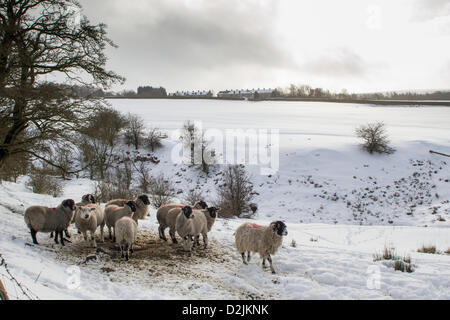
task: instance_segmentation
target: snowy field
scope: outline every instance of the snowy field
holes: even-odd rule
[[[191,100],[110,100],[113,107],[123,112],[130,112],[143,116],[147,126],[155,126],[169,133],[180,128],[185,120],[202,121],[203,128],[228,129],[280,129],[280,167],[277,173],[269,177],[260,175],[259,167],[250,165],[259,210],[253,222],[265,224],[277,219],[285,220],[289,233],[274,260],[276,275],[262,269],[257,254],[248,266],[244,266],[234,247],[234,231],[245,219],[218,220],[212,230],[210,247],[206,251],[198,249],[189,254],[183,252],[181,246],[164,243],[157,238],[156,211],[153,207],[149,218],[141,223],[136,253],[129,263],[121,261],[111,243],[100,244],[96,261],[86,261],[86,257],[97,250],[87,247],[72,228],[72,243],[63,248],[54,245],[46,234],[38,234],[41,246],[30,246],[31,238],[23,220],[23,212],[27,206],[38,204],[56,206],[65,198],[80,199],[82,195],[93,191],[93,184],[85,178],[66,182],[64,195],[60,198],[33,194],[24,186],[25,176],[17,184],[4,182],[0,187],[0,251],[12,274],[36,297],[43,299],[450,299],[450,255],[418,253],[419,247],[432,245],[442,252],[450,249],[450,159],[429,153],[430,149],[450,154],[450,107],[388,107],[323,103],[283,102],[258,102]],[[221,167],[213,168],[209,178],[183,165],[173,165],[170,152],[177,142],[169,139],[156,154],[162,162],[149,168],[152,174],[162,173],[171,178],[181,191],[194,186],[202,190],[206,201],[213,201]],[[396,153],[392,155],[368,155],[361,150],[354,134],[355,127],[374,121],[384,121]],[[373,261],[373,254],[382,251],[385,246],[394,247],[401,256],[410,255],[414,266],[414,273],[396,272],[388,261]],[[0,267],[0,276],[12,298],[26,298]]]

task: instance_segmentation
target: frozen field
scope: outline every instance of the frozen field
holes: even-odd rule
[[[259,210],[254,222],[266,224],[275,219],[285,220],[289,233],[273,261],[279,274],[273,275],[261,269],[259,257],[255,255],[249,266],[244,266],[234,247],[234,231],[244,220],[218,220],[212,230],[210,247],[205,251],[198,249],[190,255],[183,252],[181,246],[164,243],[157,238],[157,226],[154,207],[147,220],[140,223],[137,252],[129,263],[120,261],[112,243],[99,244],[103,251],[97,253],[97,260],[85,263],[87,255],[96,253],[95,249],[87,248],[76,233],[72,243],[63,248],[53,245],[47,234],[38,234],[41,246],[29,246],[31,239],[23,219],[23,211],[27,206],[35,204],[57,205],[65,198],[80,199],[82,195],[93,191],[92,182],[86,179],[73,180],[66,183],[64,196],[57,199],[32,193],[24,186],[25,176],[17,183],[3,183],[0,187],[0,252],[16,278],[40,299],[450,299],[450,255],[417,253],[419,247],[433,245],[441,252],[450,249],[450,158],[430,154],[429,149],[450,154],[450,108],[432,107],[388,107],[323,103],[214,101],[194,100],[110,100],[113,106],[123,112],[131,112],[143,116],[147,124],[168,131],[179,129],[186,120],[202,121],[204,128],[229,129],[280,129],[280,167],[278,172],[270,177],[260,175],[258,166],[250,166]],[[171,160],[171,151],[176,142],[168,138],[157,155],[161,162],[149,168],[152,174],[165,173],[181,191],[194,186],[202,190],[207,202],[214,200],[220,166],[212,170],[209,178],[183,165],[174,165]],[[384,121],[396,153],[392,155],[368,155],[361,151],[354,133],[356,126],[375,121]],[[373,255],[385,247],[394,247],[401,256],[410,255],[415,268],[413,273],[396,272],[388,261],[373,262]],[[0,267],[0,276],[13,298],[25,299],[20,291]],[[75,281],[79,270],[79,281]]]

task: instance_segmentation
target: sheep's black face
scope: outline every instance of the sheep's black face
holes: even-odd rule
[[[275,223],[274,221],[274,227],[273,227],[275,232],[280,236],[286,236],[288,234],[287,229],[287,227],[284,222],[280,221],[276,221]]]
[[[71,199],[67,199],[69,200],[64,200],[62,204],[64,206],[68,208],[73,211],[76,209],[75,201]]]
[[[187,219],[191,218],[192,214],[192,212],[193,212],[191,207],[190,206],[186,206],[182,208],[182,211],[185,216]]]
[[[125,204],[127,205],[131,208],[132,212],[136,212],[136,203],[133,201],[129,201]]]
[[[201,200],[198,202],[198,203],[202,209],[206,209],[207,207],[207,203],[205,201]]]
[[[145,205],[149,205],[150,203],[150,201],[147,195],[143,195],[139,196],[139,198]]]
[[[95,197],[91,194],[90,193],[88,200],[90,203],[95,204],[96,202],[96,201]]]
[[[218,209],[214,207],[210,207],[209,209],[208,207],[208,211],[211,218],[216,218]]]

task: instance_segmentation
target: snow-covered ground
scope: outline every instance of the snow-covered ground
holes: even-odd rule
[[[277,275],[261,268],[259,258],[256,254],[249,266],[244,266],[233,245],[233,232],[245,219],[218,220],[212,230],[210,247],[205,251],[198,249],[189,254],[183,252],[180,245],[167,244],[157,239],[157,226],[154,208],[149,218],[140,224],[138,249],[130,263],[122,262],[111,243],[100,244],[96,261],[86,261],[86,256],[97,253],[95,249],[86,247],[74,230],[73,242],[62,249],[44,234],[38,234],[42,246],[30,246],[31,238],[23,220],[23,211],[27,206],[35,204],[57,205],[65,198],[80,199],[83,194],[94,191],[92,182],[84,178],[66,182],[64,195],[59,198],[34,194],[24,186],[25,176],[17,184],[4,182],[0,186],[0,252],[17,280],[41,299],[450,299],[450,255],[417,253],[417,249],[425,245],[435,245],[440,252],[450,249],[450,159],[430,154],[430,149],[450,154],[450,108],[387,107],[320,103],[211,101],[197,100],[112,100],[113,106],[123,112],[132,112],[143,116],[148,126],[156,126],[167,131],[180,128],[185,120],[202,120],[204,128],[229,129],[280,129],[280,167],[278,172],[270,177],[260,175],[258,166],[247,167],[252,174],[259,211],[253,222],[267,225],[271,220],[282,219],[287,223],[289,233],[274,260]],[[149,168],[152,174],[165,173],[181,191],[193,186],[202,189],[206,201],[215,199],[215,187],[220,176],[221,167],[214,168],[209,178],[184,165],[174,165],[171,160],[171,151],[176,142],[168,140],[157,154],[162,162]],[[355,127],[372,121],[384,121],[396,153],[388,156],[369,155],[362,152],[354,135]],[[396,272],[387,261],[373,262],[373,255],[386,246],[395,247],[399,256],[410,255],[415,268],[413,273]],[[0,266],[0,276],[12,298],[25,298]]]

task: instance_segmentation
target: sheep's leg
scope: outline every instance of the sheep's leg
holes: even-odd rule
[[[87,232],[88,231],[85,231],[81,234],[83,234],[83,237],[86,243],[88,241]]]
[[[159,231],[159,236],[161,240],[167,241],[167,239],[165,235],[165,228],[162,228],[161,224],[158,229]]]
[[[203,234],[202,236],[204,244],[204,249],[206,249],[208,245],[208,238],[207,234]]]
[[[271,256],[269,255],[267,259],[269,261],[270,265],[270,267],[272,274],[275,274],[276,273],[274,268],[273,265]]]
[[[111,226],[108,226],[109,236],[109,240],[112,240],[112,237]]]
[[[192,246],[194,247],[198,245],[199,245],[199,236],[194,236],[196,237],[191,237]]]
[[[64,238],[63,231],[60,231],[59,234],[62,247],[63,246],[65,246],[64,242]]]
[[[268,267],[266,265],[266,258],[263,258],[262,267],[264,268]]]
[[[247,253],[247,262],[250,262],[251,258],[251,253],[249,250]]]
[[[113,242],[116,242],[116,238],[115,227],[113,227]]]
[[[93,233],[91,230],[91,236],[93,244],[93,247],[96,248],[97,246],[97,244],[95,238],[95,230]]]
[[[59,233],[55,231],[54,241],[56,244],[60,244],[59,243],[58,239]]]
[[[101,242],[104,242],[104,225],[101,225],[100,228],[101,238]]]
[[[130,253],[133,254],[134,252],[134,248],[133,250],[134,245],[132,243],[130,246]]]
[[[50,236],[49,238],[53,238],[54,236],[54,232],[52,232],[51,231]]]
[[[121,258],[124,258],[125,257],[124,252],[124,247],[121,243],[120,248],[121,254]]]
[[[178,243],[177,238],[176,240],[175,230],[171,229],[170,228],[169,233],[173,244],[174,242],[174,244]]]
[[[31,236],[33,241],[33,245],[34,244],[38,245],[39,244],[37,240],[37,236],[36,238],[37,233],[34,229],[30,229]]]
[[[243,263],[247,265],[248,264],[245,258],[245,252],[242,252],[241,254],[243,262]]]

